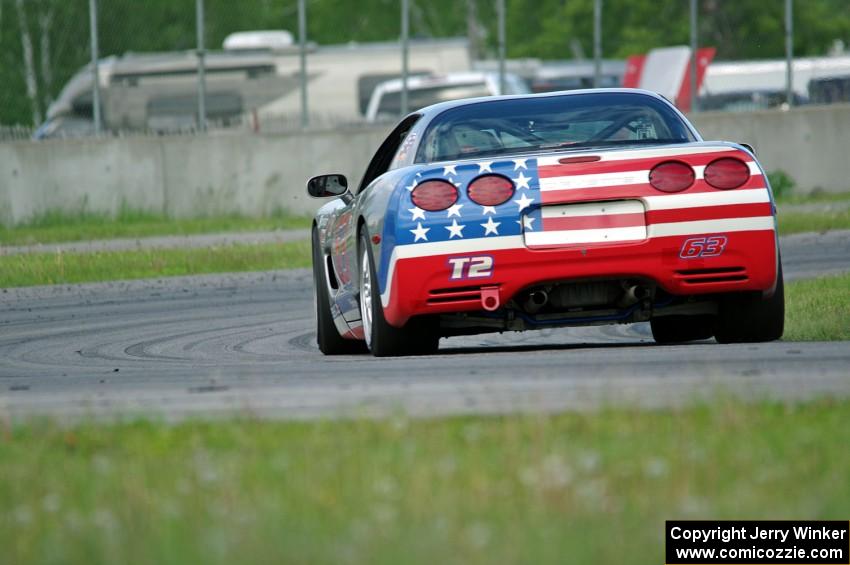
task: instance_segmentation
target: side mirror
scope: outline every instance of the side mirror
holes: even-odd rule
[[[307,191],[310,196],[318,198],[336,196],[340,196],[346,193],[348,189],[348,182],[345,176],[341,174],[328,174],[314,177],[309,180],[307,184]]]

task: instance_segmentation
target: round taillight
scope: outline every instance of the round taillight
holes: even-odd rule
[[[704,180],[712,187],[725,190],[738,188],[747,182],[750,177],[750,173],[748,165],[739,159],[729,157],[725,157],[716,160],[707,165],[704,171]]]
[[[438,180],[431,180],[420,183],[416,186],[412,192],[412,199],[415,205],[420,208],[427,211],[439,211],[444,210],[452,206],[458,199],[458,192],[455,186],[449,182]]]
[[[694,183],[695,177],[694,170],[688,165],[684,163],[676,161],[668,161],[658,165],[651,170],[649,176],[649,183],[656,189],[665,192],[678,192],[686,189]]]
[[[500,175],[493,174],[481,176],[472,181],[467,190],[468,195],[471,200],[476,203],[483,206],[498,206],[508,201],[514,195],[514,183],[507,178]]]

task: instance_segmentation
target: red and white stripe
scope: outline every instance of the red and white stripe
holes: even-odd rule
[[[638,241],[654,237],[757,230],[773,230],[775,226],[769,194],[760,168],[749,156],[732,147],[659,148],[644,150],[600,153],[598,162],[560,164],[561,155],[538,158],[543,222],[541,231],[525,230],[525,243],[530,247],[544,247],[564,245]],[[651,168],[666,158],[685,161],[694,168],[696,181],[686,193],[662,194],[648,183]],[[739,189],[721,192],[704,182],[704,172],[707,165],[716,159],[729,156],[744,159],[750,168],[751,178]],[[624,199],[619,201],[587,203],[570,203],[590,199]]]

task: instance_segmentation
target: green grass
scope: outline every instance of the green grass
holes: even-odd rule
[[[795,282],[786,286],[786,330],[783,339],[797,341],[846,340],[850,340],[850,274],[825,277],[812,280]]]
[[[588,414],[462,418],[433,421],[386,420],[303,423],[240,421],[82,425],[66,428],[42,423],[9,428],[0,437],[0,546],[8,563],[148,564],[219,563],[437,564],[563,563],[626,564],[663,563],[663,526],[666,519],[846,519],[850,501],[850,441],[850,401],[824,401],[800,405],[718,403],[674,411],[605,410]]]
[[[259,231],[310,227],[309,217],[296,216],[283,212],[277,212],[265,217],[250,217],[231,215],[185,219],[170,218],[163,215],[124,209],[114,218],[99,214],[85,213],[71,215],[59,212],[50,212],[27,223],[13,228],[0,226],[0,245],[27,245],[41,243],[65,242],[117,238],[129,238],[170,235],[188,235],[205,233]]]
[[[789,235],[794,233],[809,232],[821,232],[831,230],[846,229],[850,229],[850,209],[820,213],[783,212],[780,208],[779,216],[779,235]]]
[[[821,190],[812,192],[807,194],[790,194],[777,198],[777,202],[780,206],[784,204],[814,204],[840,202],[850,201],[850,192],[826,192]]]
[[[118,251],[85,253],[43,253],[0,256],[0,288],[24,286],[91,282],[199,274],[296,268],[310,266],[310,243],[306,240],[294,242],[252,245],[233,245],[193,249],[173,249]]]
[[[819,191],[805,195],[796,195],[792,194],[776,199],[779,207],[779,235],[787,235],[804,232],[820,232],[841,229],[850,229],[850,209],[838,206],[833,210],[825,212],[797,212],[787,206],[814,204],[822,204],[841,203],[850,201],[850,193],[836,193]]]

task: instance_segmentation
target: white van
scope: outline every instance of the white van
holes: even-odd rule
[[[436,103],[452,100],[495,95],[499,95],[499,74],[487,72],[458,72],[441,75],[413,76],[408,78],[408,107],[411,112]],[[402,79],[394,79],[382,83],[376,86],[369,103],[366,114],[367,120],[371,122],[395,119],[399,117],[401,110]],[[525,81],[516,75],[508,73],[505,77],[505,94],[528,94],[530,91]]]

